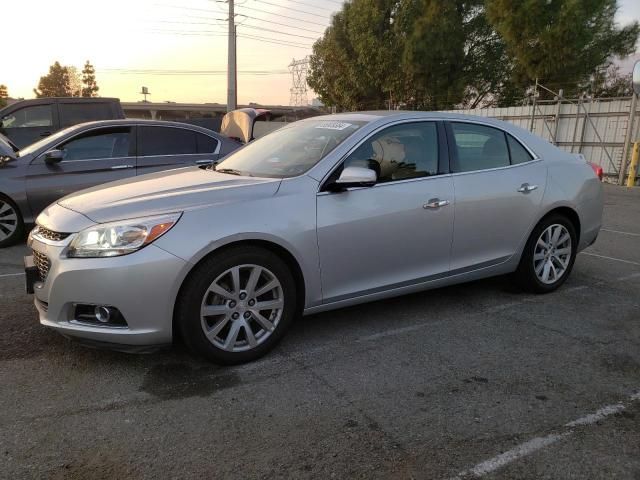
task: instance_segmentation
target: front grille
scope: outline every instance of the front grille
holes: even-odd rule
[[[37,268],[39,273],[40,280],[43,282],[45,281],[49,272],[50,266],[50,262],[48,258],[45,254],[35,251],[33,251],[33,256],[34,264]]]
[[[37,226],[33,234],[36,235],[47,240],[53,241],[57,242],[65,239],[71,234],[67,233],[62,233],[53,231],[41,226]]]

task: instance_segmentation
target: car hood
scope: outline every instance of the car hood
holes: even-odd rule
[[[99,223],[180,211],[238,202],[272,196],[277,192],[281,179],[275,179],[237,176],[194,167],[170,171],[160,172],[106,184],[78,192],[63,198],[58,202],[61,206],[79,213],[94,221]]]

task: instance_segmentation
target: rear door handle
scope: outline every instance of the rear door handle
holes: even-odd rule
[[[199,164],[210,164],[214,162],[214,160],[209,159],[206,159],[202,160],[198,160],[194,163]]]
[[[425,204],[423,206],[424,209],[436,209],[449,205],[450,202],[447,200],[441,200],[437,198],[433,198],[435,199],[431,199]]]
[[[127,165],[119,165],[113,166],[109,169],[114,170],[132,169],[135,166],[126,164]]]
[[[39,137],[46,137],[51,135],[51,132],[50,131],[47,131],[40,133]]]
[[[517,191],[521,193],[527,194],[537,189],[539,187],[536,185],[531,185],[527,183],[525,183],[521,185],[521,186]]]

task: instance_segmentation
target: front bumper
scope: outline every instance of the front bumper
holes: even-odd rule
[[[45,255],[49,261],[48,273],[43,281],[36,282],[33,286],[36,306],[41,324],[54,329],[66,336],[84,339],[93,343],[112,344],[127,346],[155,346],[170,343],[172,339],[172,324],[174,305],[177,289],[178,277],[186,267],[185,261],[151,244],[136,253],[120,257],[84,259],[68,258],[64,253],[72,238],[59,242],[49,242],[29,236],[29,245],[34,251]],[[101,326],[84,323],[74,317],[77,304],[107,305],[117,308],[128,322],[126,327]]]

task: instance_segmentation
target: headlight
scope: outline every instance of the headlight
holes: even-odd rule
[[[167,232],[177,223],[182,214],[169,214],[171,215],[149,217],[127,220],[94,226],[80,232],[70,244],[67,254],[69,258],[108,257],[126,255],[136,251],[149,244]]]

